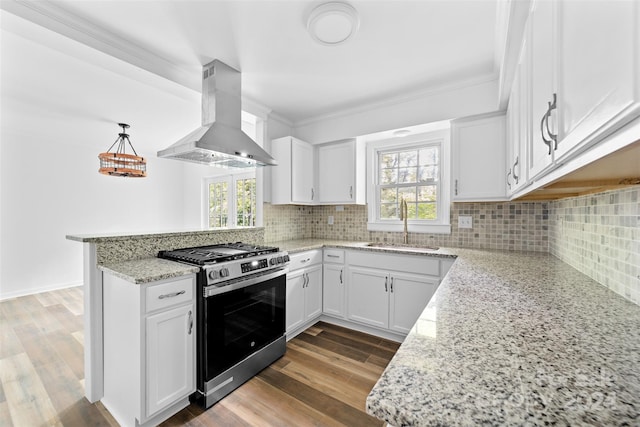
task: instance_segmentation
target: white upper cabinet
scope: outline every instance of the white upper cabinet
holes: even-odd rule
[[[523,49],[523,54],[515,75],[510,97],[506,118],[507,126],[507,132],[506,181],[508,194],[512,194],[524,187],[528,183],[527,172],[527,150],[529,139],[528,131],[529,127],[528,118],[528,108],[527,104],[528,96],[528,75],[526,68],[528,64],[526,53],[526,40]]]
[[[272,204],[317,204],[317,191],[315,185],[315,164],[314,149],[311,144],[290,136],[272,140],[272,155],[277,161],[279,165],[272,168]]]
[[[557,1],[558,50],[558,91],[559,133],[556,159],[588,147],[640,115],[640,78],[638,74],[640,65],[640,1],[619,1],[597,0],[593,1]]]
[[[355,139],[350,139],[343,141],[320,145],[318,149],[318,176],[319,202],[325,204],[365,204],[365,147]]]
[[[505,170],[506,160],[505,153],[506,149],[505,140],[505,114],[494,116],[462,119],[452,122],[452,151],[453,201],[483,201],[506,200],[506,191]]]
[[[555,29],[555,0],[535,1],[530,15],[527,30],[531,64],[529,72],[531,88],[531,142],[528,146],[528,172],[530,178],[534,178],[551,166],[554,159],[554,151],[557,129],[555,125],[557,118],[557,97],[554,76],[556,46],[554,42]]]

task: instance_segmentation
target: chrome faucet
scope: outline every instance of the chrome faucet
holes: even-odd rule
[[[407,203],[405,199],[402,199],[400,206],[400,219],[403,220],[403,242],[404,244],[408,244],[408,231],[407,224],[408,208]]]

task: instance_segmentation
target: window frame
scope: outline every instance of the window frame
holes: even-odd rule
[[[403,232],[403,220],[380,219],[380,185],[378,185],[379,171],[379,153],[417,149],[421,147],[439,146],[439,175],[437,199],[437,220],[428,220],[408,219],[407,224],[408,232],[443,234],[451,234],[450,214],[450,134],[449,129],[411,135],[401,139],[395,138],[367,142],[367,189],[368,215],[367,230],[374,231]]]
[[[256,201],[256,212],[254,212],[256,225],[250,226],[237,226],[237,181],[250,178],[256,179],[256,185],[257,183],[257,177],[255,171],[250,172],[246,172],[213,176],[205,178],[203,188],[204,193],[203,198],[205,200],[203,216],[205,221],[204,226],[208,229],[235,229],[254,228],[258,226],[257,213],[257,185],[255,197]],[[215,183],[227,182],[227,227],[211,227],[209,220],[209,185]]]

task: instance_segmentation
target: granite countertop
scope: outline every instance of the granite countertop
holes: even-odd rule
[[[199,267],[158,258],[145,258],[143,259],[131,260],[101,265],[98,266],[99,269],[136,284],[143,284],[155,281],[177,277],[199,272]]]
[[[626,300],[549,254],[456,249],[457,260],[368,397],[367,412],[393,426],[561,425],[640,425],[640,307]]]
[[[201,229],[193,230],[148,232],[134,233],[129,232],[115,233],[74,234],[66,235],[66,239],[79,242],[96,243],[130,240],[138,240],[144,238],[182,237],[213,234],[218,235],[230,234],[232,235],[243,230],[264,230],[264,227],[248,227],[243,229]]]
[[[306,239],[295,240],[268,242],[267,245],[276,246],[281,250],[293,253],[324,248],[354,249],[372,252],[380,252],[413,255],[421,255],[444,258],[456,258],[456,250],[451,248],[439,248],[432,250],[425,247],[409,245],[390,244],[385,246],[385,243],[376,243],[376,246],[369,246],[371,242],[348,241],[342,240]]]

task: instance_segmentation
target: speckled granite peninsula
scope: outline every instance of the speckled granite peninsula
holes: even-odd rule
[[[404,426],[551,425],[640,426],[640,307],[626,300],[549,254],[502,252],[456,249],[457,260],[367,399],[367,412],[397,427]]]

